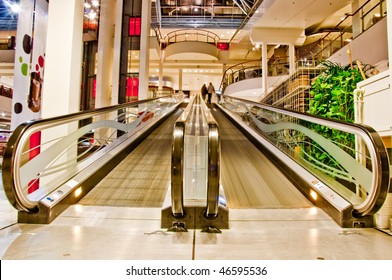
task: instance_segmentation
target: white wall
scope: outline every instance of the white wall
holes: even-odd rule
[[[387,18],[385,17],[379,22],[356,38],[349,44],[351,51],[353,60],[359,60],[363,63],[374,65],[383,60],[388,60],[388,49]],[[350,64],[350,59],[347,53],[347,47],[343,47],[342,49],[337,52],[329,58],[330,61],[339,63],[344,66]]]

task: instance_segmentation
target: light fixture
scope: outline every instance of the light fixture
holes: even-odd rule
[[[100,6],[99,5],[99,1],[95,0],[91,1],[93,6],[96,7]]]
[[[20,11],[20,6],[18,5],[20,4],[14,3],[12,4],[11,5],[11,11],[16,14],[17,13]]]
[[[317,194],[315,191],[311,190],[310,193],[311,197],[315,200],[317,200],[318,195]]]
[[[17,3],[11,1],[5,0],[4,3],[8,8],[8,10],[12,13],[17,14],[20,10],[20,5]]]
[[[89,19],[91,20],[95,20],[97,17],[97,13],[93,11],[91,11],[88,15]]]
[[[82,188],[80,187],[78,188],[74,191],[74,193],[75,197],[79,197],[80,196],[82,192]]]

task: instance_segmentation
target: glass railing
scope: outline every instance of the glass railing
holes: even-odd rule
[[[89,191],[87,180],[95,172],[113,159],[136,138],[167,116],[182,102],[183,95],[138,101],[84,112],[27,122],[21,125],[12,133],[5,150],[3,164],[3,180],[5,192],[11,204],[21,212],[38,216],[41,211],[46,218],[37,218],[41,223],[51,219],[50,209],[63,204],[64,199],[75,201]]]
[[[269,106],[235,98],[225,97],[219,106],[263,139],[271,152],[276,150],[276,155],[283,164],[288,166],[310,185],[309,189],[301,190],[316,204],[321,199],[325,208],[325,202],[339,212],[332,215],[343,226],[347,226],[348,221],[374,214],[383,204],[389,188],[389,161],[387,152],[379,135],[371,128],[348,123],[340,122]]]

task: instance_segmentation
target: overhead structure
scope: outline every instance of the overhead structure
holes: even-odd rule
[[[219,0],[180,0],[176,1],[168,0],[161,0],[157,6],[160,6],[158,13],[161,19],[161,28],[174,28],[178,29],[183,28],[199,28],[203,29],[226,28],[234,29],[238,28],[243,21],[248,15],[253,6],[256,1],[244,0],[231,0],[227,1]]]

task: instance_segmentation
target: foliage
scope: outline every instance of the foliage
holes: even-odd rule
[[[338,64],[327,61],[322,63],[326,68],[321,75],[318,76],[312,85],[310,93],[311,97],[309,104],[309,113],[316,115],[350,122],[354,122],[354,97],[353,93],[356,88],[358,82],[363,80],[359,69],[355,68],[351,69],[350,66],[343,67]]]
[[[311,114],[343,121],[350,122],[354,122],[354,90],[356,89],[357,83],[363,80],[361,73],[356,64],[352,69],[350,65],[343,67],[338,64],[326,61],[321,64],[325,67],[325,71],[315,79],[311,86],[309,105],[309,113]],[[355,140],[353,135],[323,126],[315,124],[309,124],[308,127],[313,130],[334,142],[345,147],[346,152],[353,154],[353,150],[355,145]],[[307,153],[320,162],[331,167],[337,167],[338,164],[331,158],[326,155],[317,144],[307,148]]]

